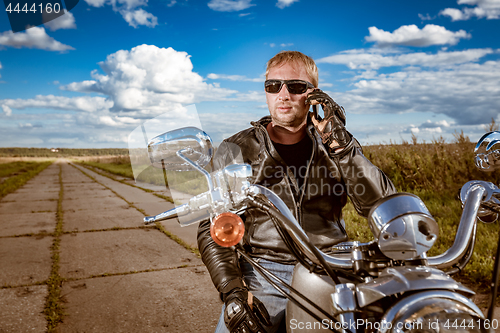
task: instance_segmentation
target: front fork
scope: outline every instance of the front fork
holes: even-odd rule
[[[357,332],[356,323],[355,312],[359,312],[359,307],[358,309],[355,291],[355,285],[352,283],[345,283],[343,284],[337,284],[335,287],[335,292],[331,294],[334,315],[338,318],[339,322],[342,326],[342,332],[344,333],[348,331],[355,333]]]

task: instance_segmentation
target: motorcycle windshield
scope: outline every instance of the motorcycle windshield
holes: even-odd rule
[[[128,138],[129,156],[136,185],[164,196],[170,197],[176,207],[185,204],[193,197],[209,190],[208,180],[211,179],[212,188],[216,188],[221,185],[213,175],[228,165],[238,163],[243,163],[239,146],[223,142],[219,147],[214,147],[211,139],[203,130],[199,115],[194,104],[174,111],[170,111],[146,121],[131,132]],[[178,216],[180,225],[188,225],[192,216]],[[189,159],[192,163],[186,161],[183,157]]]

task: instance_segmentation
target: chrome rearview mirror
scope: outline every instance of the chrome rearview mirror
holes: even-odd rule
[[[478,168],[484,171],[490,172],[495,170],[500,169],[500,131],[496,131],[487,133],[481,137],[476,146],[474,150],[475,158],[475,163]]]
[[[176,129],[159,135],[151,139],[148,143],[148,153],[151,164],[157,168],[163,168],[172,171],[183,171],[194,170],[193,165],[186,160],[186,158],[201,168],[204,168],[210,161],[213,155],[213,145],[210,136],[203,131],[195,127],[183,127],[185,128]],[[179,152],[182,152],[182,159],[179,155]]]

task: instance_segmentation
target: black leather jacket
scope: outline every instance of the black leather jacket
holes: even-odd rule
[[[224,167],[236,154],[234,147],[241,149],[243,162],[251,165],[253,173],[251,182],[269,188],[281,197],[309,237],[313,244],[322,250],[328,250],[332,245],[348,240],[343,223],[341,211],[349,196],[359,214],[366,217],[372,205],[379,199],[395,192],[393,184],[381,171],[365,158],[358,142],[354,138],[345,149],[338,153],[328,153],[313,125],[309,121],[307,131],[313,142],[313,153],[305,171],[304,184],[300,190],[293,174],[278,154],[271,141],[265,126],[271,121],[271,117],[267,116],[256,122],[252,122],[253,127],[240,132],[224,141],[235,145],[221,145],[215,154],[214,161],[216,169]],[[210,236],[210,220],[200,223],[198,231],[198,245],[202,258],[218,291],[225,294],[235,288],[243,288],[243,282],[236,255],[232,250],[220,246],[214,242]],[[243,217],[245,224],[245,233],[243,241],[251,256],[283,263],[295,264],[295,259],[289,252],[270,219],[263,211],[256,209],[248,209]]]

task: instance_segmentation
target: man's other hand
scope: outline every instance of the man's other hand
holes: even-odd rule
[[[225,298],[226,310],[225,308],[224,318],[226,326],[231,333],[249,332],[247,333],[267,332],[263,325],[270,326],[271,324],[269,315],[263,303],[246,290],[237,289],[228,294]]]

